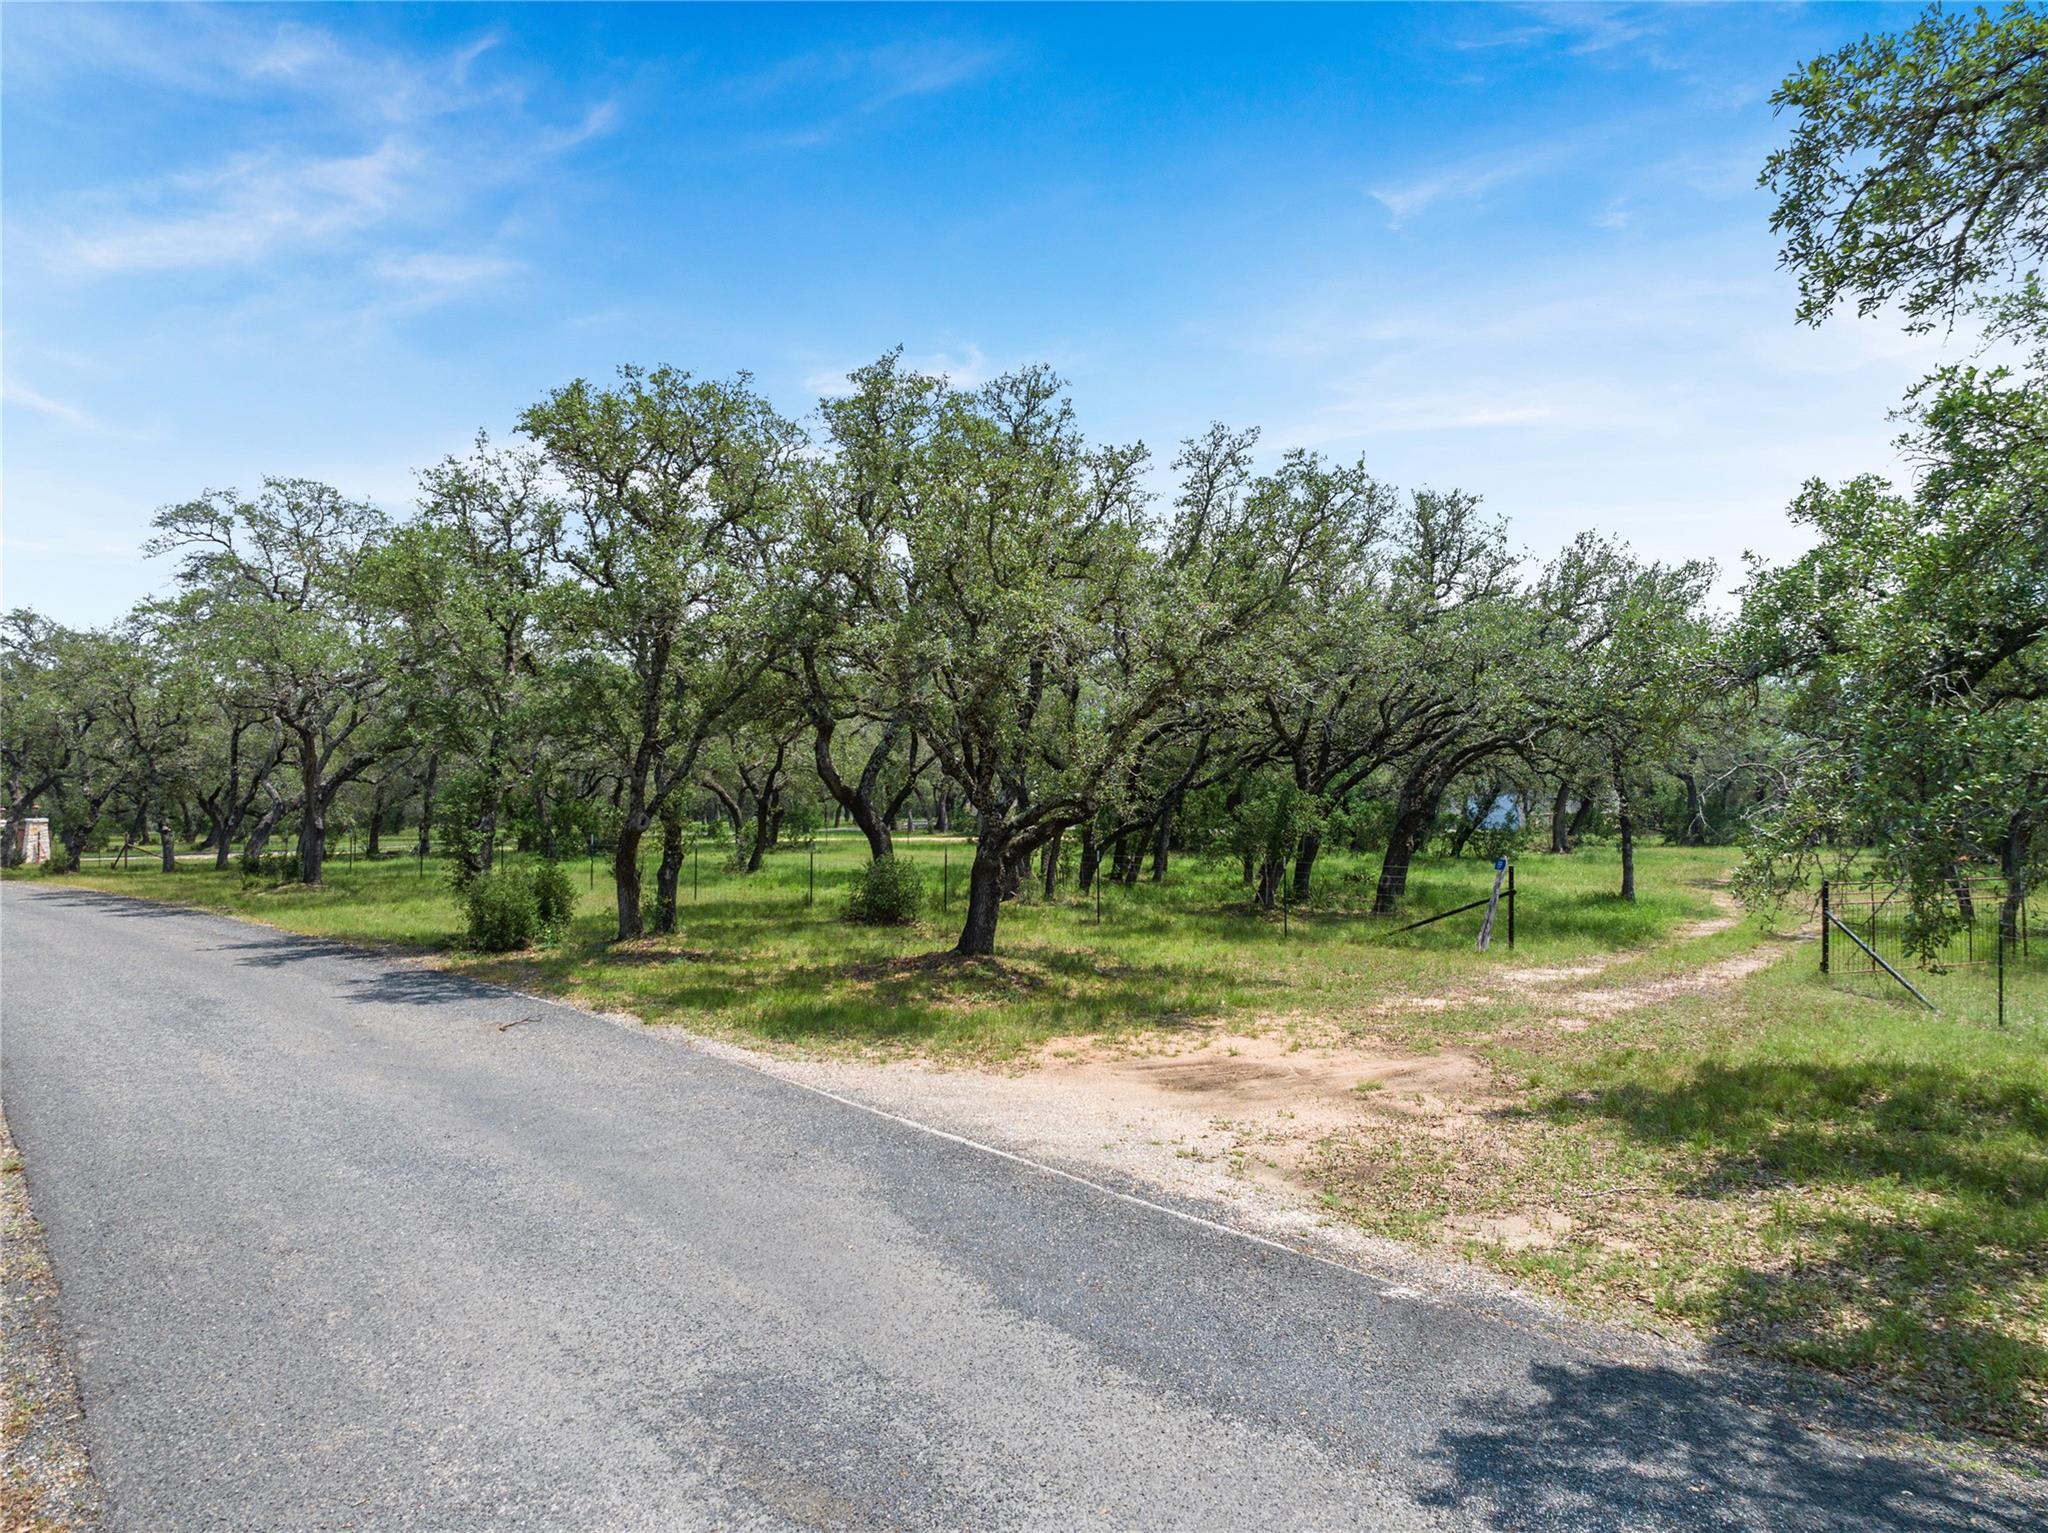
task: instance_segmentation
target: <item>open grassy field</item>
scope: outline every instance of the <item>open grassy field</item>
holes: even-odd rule
[[[570,932],[544,950],[496,958],[460,953],[461,916],[442,865],[402,859],[329,863],[326,888],[270,887],[193,863],[169,876],[139,858],[124,872],[92,867],[71,882],[229,912],[315,935],[432,949],[499,979],[662,1022],[808,1048],[883,1045],[962,1056],[1011,1056],[1057,1034],[1125,1031],[1311,1009],[1347,1009],[1365,998],[1434,994],[1469,983],[1475,972],[1520,963],[1567,964],[1626,951],[1715,912],[1708,886],[1726,873],[1726,852],[1660,849],[1638,904],[1612,899],[1619,869],[1611,851],[1526,861],[1518,871],[1517,951],[1510,955],[1503,931],[1485,958],[1472,952],[1477,912],[1391,939],[1388,922],[1365,919],[1378,861],[1333,853],[1319,861],[1312,901],[1285,917],[1248,914],[1235,867],[1180,862],[1163,885],[1110,886],[1093,898],[1029,899],[1003,913],[997,963],[928,963],[958,936],[969,844],[949,837],[898,836],[898,853],[924,868],[935,907],[916,928],[855,928],[840,919],[847,882],[866,857],[856,834],[825,834],[813,860],[804,852],[779,853],[755,876],[727,872],[711,847],[684,874],[678,935],[614,945],[612,893],[604,863],[571,862],[582,897]],[[1491,865],[1469,858],[1420,862],[1411,880],[1409,902],[1414,917],[1483,896],[1491,885]]]
[[[1102,899],[1031,900],[1005,913],[995,960],[946,959],[960,911],[964,843],[906,836],[899,851],[926,866],[936,900],[951,865],[951,907],[911,929],[860,929],[839,920],[844,885],[864,853],[855,837],[825,836],[815,859],[792,851],[749,878],[702,861],[676,937],[612,946],[606,869],[575,865],[583,899],[571,930],[544,950],[495,958],[460,951],[458,907],[434,863],[334,864],[325,891],[267,887],[213,871],[97,870],[66,881],[230,911],[299,931],[431,950],[463,970],[596,1007],[786,1050],[867,1057],[930,1056],[965,1066],[1031,1063],[1049,1040],[1088,1036],[1131,1047],[1201,1048],[1207,1036],[1278,1033],[1312,1049],[1336,1044],[1478,1060],[1486,1080],[1468,1101],[1395,1103],[1362,1081],[1359,1112],[1324,1132],[1291,1172],[1337,1213],[1372,1232],[1451,1249],[1595,1311],[1634,1317],[1902,1391],[1950,1423],[2048,1447],[2048,954],[2008,973],[2012,1026],[1992,1027],[1979,977],[1937,978],[1938,1017],[1866,981],[1822,980],[1815,943],[1737,915],[1720,892],[1733,854],[1653,846],[1640,857],[1641,900],[1622,905],[1611,848],[1519,861],[1516,948],[1474,953],[1475,912],[1402,936],[1364,917],[1376,861],[1336,855],[1319,864],[1314,898],[1282,920],[1248,913],[1234,868],[1182,861],[1163,885],[1109,886]],[[1411,918],[1485,894],[1492,870],[1474,858],[1419,863],[1410,889]]]

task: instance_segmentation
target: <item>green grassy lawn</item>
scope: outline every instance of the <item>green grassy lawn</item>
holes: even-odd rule
[[[1301,1013],[1348,1017],[1392,996],[1442,994],[1514,964],[1565,964],[1636,947],[1715,911],[1706,885],[1726,873],[1727,852],[1654,849],[1638,904],[1617,901],[1618,865],[1612,852],[1594,848],[1568,859],[1529,859],[1518,868],[1517,951],[1507,951],[1504,915],[1491,953],[1474,953],[1477,911],[1401,936],[1366,916],[1378,860],[1332,853],[1319,862],[1311,902],[1281,917],[1251,914],[1235,868],[1180,861],[1164,885],[1106,886],[1098,925],[1093,898],[1030,899],[1004,911],[995,962],[930,962],[957,938],[969,845],[952,837],[899,836],[898,853],[925,868],[934,909],[914,928],[864,929],[840,920],[847,881],[865,859],[865,843],[852,834],[823,835],[813,864],[805,852],[780,852],[755,876],[727,872],[709,847],[684,877],[678,935],[612,945],[614,906],[605,866],[570,862],[582,895],[571,930],[544,949],[496,958],[460,951],[461,918],[443,866],[404,859],[329,863],[326,888],[270,887],[193,862],[170,876],[138,860],[124,872],[91,867],[66,882],[231,912],[313,935],[437,950],[459,965],[517,985],[664,1022],[810,1049],[877,1047],[982,1057],[1012,1056],[1049,1038]],[[1411,917],[1486,895],[1491,865],[1472,858],[1420,862],[1410,880]]]
[[[925,1054],[967,1063],[1013,1059],[1060,1035],[1301,1027],[1425,1051],[1476,1050],[1500,1073],[1503,1099],[1461,1137],[1440,1137],[1386,1114],[1325,1142],[1309,1173],[1331,1207],[1371,1231],[1450,1246],[1594,1311],[1651,1319],[1760,1354],[1807,1363],[1922,1398],[1947,1422],[2048,1447],[2048,953],[2008,972],[2010,1027],[1990,1026],[1983,970],[1928,977],[1935,1016],[1887,984],[1818,976],[1816,947],[1750,919],[1707,931],[1730,852],[1646,847],[1636,905],[1620,903],[1612,848],[1520,860],[1517,950],[1473,951],[1476,912],[1401,936],[1365,917],[1377,859],[1332,855],[1319,864],[1314,898],[1286,919],[1250,914],[1234,868],[1179,861],[1165,884],[1105,888],[1099,926],[1092,899],[1030,900],[1005,912],[993,961],[943,958],[957,933],[966,844],[917,835],[897,844],[928,870],[935,902],[951,864],[951,906],[906,929],[853,928],[838,918],[846,882],[865,854],[857,837],[822,837],[812,904],[807,855],[783,852],[752,878],[723,870],[706,851],[677,936],[614,946],[607,870],[572,863],[583,897],[571,930],[545,949],[500,957],[464,953],[445,868],[402,860],[332,865],[327,889],[272,888],[213,870],[95,869],[65,882],[221,909],[303,932],[435,951],[449,965],[527,989],[783,1049]],[[1411,882],[1410,918],[1483,895],[1492,870],[1477,858],[1421,862]],[[1489,1216],[1538,1217],[1549,1233],[1533,1244],[1468,1233]],[[1726,968],[1765,953],[1781,960],[1736,977]],[[1397,1004],[1421,996],[1449,1002],[1430,1010]]]

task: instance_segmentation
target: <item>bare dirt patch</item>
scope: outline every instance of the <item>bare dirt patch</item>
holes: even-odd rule
[[[1443,1220],[1444,1233],[1449,1239],[1468,1238],[1502,1246],[1509,1251],[1551,1248],[1576,1228],[1578,1221],[1556,1211],[1538,1210],[1533,1212],[1498,1215],[1456,1215]]]
[[[771,1070],[1060,1163],[1136,1177],[1168,1191],[1222,1201],[1268,1225],[1323,1224],[1325,1194],[1340,1182],[1355,1188],[1368,1162],[1426,1161],[1456,1181],[1460,1164],[1489,1185],[1518,1153],[1510,1120],[1523,1099],[1518,1083],[1502,1077],[1476,1046],[1420,1047],[1369,1031],[1377,1018],[1398,1035],[1401,1017],[1471,1005],[1502,994],[1539,990],[1549,1016],[1536,1031],[1577,1031],[1636,1007],[1730,984],[1774,959],[1778,950],[1764,947],[1669,977],[1605,987],[1593,983],[1610,968],[1643,956],[1641,948],[1570,968],[1512,970],[1444,995],[1392,997],[1347,1022],[1280,1015],[1233,1027],[1202,1022],[1110,1038],[1056,1037],[1022,1060],[992,1069],[910,1060],[775,1060]],[[1552,1209],[1500,1210],[1484,1211],[1438,1233],[1453,1243],[1488,1242],[1534,1250],[1561,1237],[1581,1216]],[[1694,939],[1731,929],[1742,917],[1732,898],[1716,889],[1720,914],[1689,927]],[[1392,1202],[1437,1201],[1458,1190],[1431,1174],[1426,1187],[1381,1189]],[[952,966],[924,958],[870,966],[882,984],[907,969],[942,978]],[[1474,1046],[1508,1035],[1476,1034]]]
[[[1582,989],[1557,996],[1561,1014],[1552,1020],[1552,1025],[1567,1031],[1581,1030],[1596,1022],[1626,1011],[1657,1004],[1683,996],[1725,988],[1779,959],[1784,949],[1766,945],[1684,973],[1626,985]]]

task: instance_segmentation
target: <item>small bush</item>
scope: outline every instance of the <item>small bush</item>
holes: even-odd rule
[[[1526,823],[1485,827],[1474,833],[1471,844],[1481,857],[1489,863],[1504,857],[1512,860],[1521,849],[1526,838]]]
[[[780,837],[776,848],[804,851],[813,847],[823,826],[822,814],[817,805],[808,801],[799,801],[789,805],[784,811],[780,823]]]
[[[555,929],[565,926],[573,916],[577,901],[574,886],[569,874],[558,862],[542,862],[531,874],[532,886],[539,923],[544,929]]]
[[[541,919],[533,880],[509,874],[493,874],[474,877],[463,892],[469,944],[484,951],[505,952],[530,946],[540,931]]]
[[[924,898],[924,880],[922,872],[914,864],[891,855],[877,858],[857,874],[848,892],[845,919],[856,924],[882,925],[912,923],[919,917]]]

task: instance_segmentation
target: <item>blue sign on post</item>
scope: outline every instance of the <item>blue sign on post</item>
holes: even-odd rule
[[[1477,951],[1484,952],[1488,950],[1495,917],[1508,864],[1506,856],[1495,859],[1494,866],[1496,875],[1485,915],[1477,938]]]

